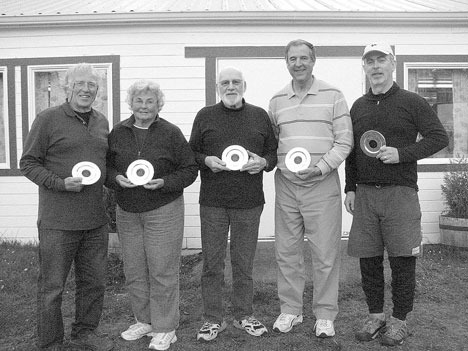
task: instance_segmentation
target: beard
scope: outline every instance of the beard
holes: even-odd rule
[[[221,98],[221,99],[225,105],[229,107],[234,106],[240,107],[237,105],[240,105],[242,101],[242,96],[239,94],[224,94]]]

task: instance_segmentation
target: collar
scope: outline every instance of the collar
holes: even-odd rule
[[[224,110],[228,111],[232,111],[234,112],[243,110],[245,107],[246,103],[244,98],[242,98],[242,103],[241,107],[235,109],[226,107],[223,101],[220,101],[219,103]]]
[[[373,94],[372,90],[370,87],[368,92],[366,95],[367,98],[371,100],[382,100],[395,93],[400,89],[399,85],[395,82],[393,82],[393,84],[388,91],[382,94],[376,94],[378,95]]]
[[[317,95],[319,91],[319,82],[314,75],[312,75],[313,79],[313,82],[306,95]],[[289,100],[290,99],[296,95],[293,88],[293,82],[292,79],[290,83],[287,87],[286,92]]]
[[[122,125],[129,128],[132,128],[134,123],[136,122],[136,120],[133,114],[126,120],[122,121]],[[148,129],[154,128],[153,127],[159,120],[160,119],[159,114],[158,114],[155,119],[149,127]]]
[[[62,104],[62,107],[66,115],[69,117],[78,119],[81,123],[85,123],[81,116],[70,106],[69,102],[66,102]],[[92,121],[91,120],[95,115],[95,110],[92,108],[91,107],[89,120],[87,124],[90,125],[88,124]]]

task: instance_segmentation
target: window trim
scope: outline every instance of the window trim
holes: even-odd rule
[[[29,93],[28,66],[35,66],[69,65],[84,62],[92,64],[111,64],[111,75],[108,76],[111,83],[111,87],[108,92],[112,99],[112,109],[109,109],[109,124],[117,124],[120,120],[120,55],[103,55],[101,56],[81,56],[59,57],[24,58],[0,59],[0,67],[4,66],[7,67],[7,90],[8,112],[9,134],[9,153],[10,157],[9,162],[9,168],[4,169],[0,169],[0,176],[20,176],[22,175],[19,169],[19,158],[17,144],[18,140],[16,126],[16,94],[20,95],[21,105],[22,137],[22,141],[24,142],[29,131]],[[19,92],[17,92],[16,79],[20,78],[20,82]],[[16,69],[19,69],[19,77],[16,74]]]
[[[29,96],[35,96],[35,73],[38,72],[66,71],[72,64],[55,64],[53,65],[31,65],[27,67],[28,85],[28,92]],[[107,84],[107,91],[112,93],[112,79],[108,79],[112,76],[112,63],[108,62],[109,63],[93,63],[93,67],[107,70],[108,75]],[[35,98],[30,98],[28,102],[28,132],[37,114],[35,107]],[[112,97],[107,101],[107,110],[110,114],[113,110],[113,101],[114,99],[113,94],[107,94]],[[111,116],[108,116],[109,122],[110,124],[114,124],[114,122],[111,118]]]
[[[3,133],[0,137],[4,138],[5,154],[5,162],[0,161],[0,170],[4,169],[8,169],[10,162],[10,129],[9,112],[8,114],[9,108],[9,102],[8,104],[9,99],[8,92],[9,92],[8,85],[8,68],[5,66],[0,66],[0,73],[2,74],[3,96],[3,117],[4,129]]]

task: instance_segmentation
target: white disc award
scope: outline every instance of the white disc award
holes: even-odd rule
[[[101,172],[99,168],[96,164],[87,161],[83,161],[76,164],[72,169],[72,177],[82,177],[82,184],[87,185],[91,185],[95,183],[99,180],[101,176]]]
[[[128,167],[126,173],[127,177],[133,184],[138,185],[144,185],[148,183],[153,177],[154,173],[154,169],[151,163],[143,159],[139,159],[132,162]]]
[[[245,148],[239,145],[231,145],[224,150],[222,154],[222,160],[226,163],[226,167],[232,170],[240,170],[248,161],[248,154]]]
[[[289,170],[294,173],[305,169],[309,167],[311,160],[310,154],[305,148],[299,147],[295,147],[290,150],[286,155],[285,160],[285,164],[288,169]]]

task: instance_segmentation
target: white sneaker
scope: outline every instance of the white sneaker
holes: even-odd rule
[[[268,332],[267,328],[259,321],[255,318],[255,317],[251,316],[250,317],[240,320],[234,320],[233,323],[234,326],[239,329],[244,330],[249,334],[253,336],[260,336]]]
[[[301,315],[296,315],[284,313],[281,313],[275,322],[273,326],[273,330],[277,332],[281,332],[286,333],[290,331],[295,325],[303,322],[303,316]]]
[[[220,333],[226,329],[227,325],[226,321],[223,320],[221,324],[206,322],[203,325],[197,334],[197,340],[206,341],[210,341],[216,338],[218,335]]]
[[[167,333],[153,333],[153,337],[149,345],[149,349],[160,350],[167,350],[170,346],[171,344],[176,342],[177,338],[175,334],[175,330]]]
[[[132,325],[125,331],[121,333],[121,336],[124,340],[131,341],[137,340],[144,336],[145,336],[152,332],[152,327],[150,324],[138,322],[137,323]]]
[[[318,319],[315,324],[313,329],[315,332],[316,336],[322,338],[331,337],[335,335],[335,333],[333,321],[329,320],[322,319]]]

